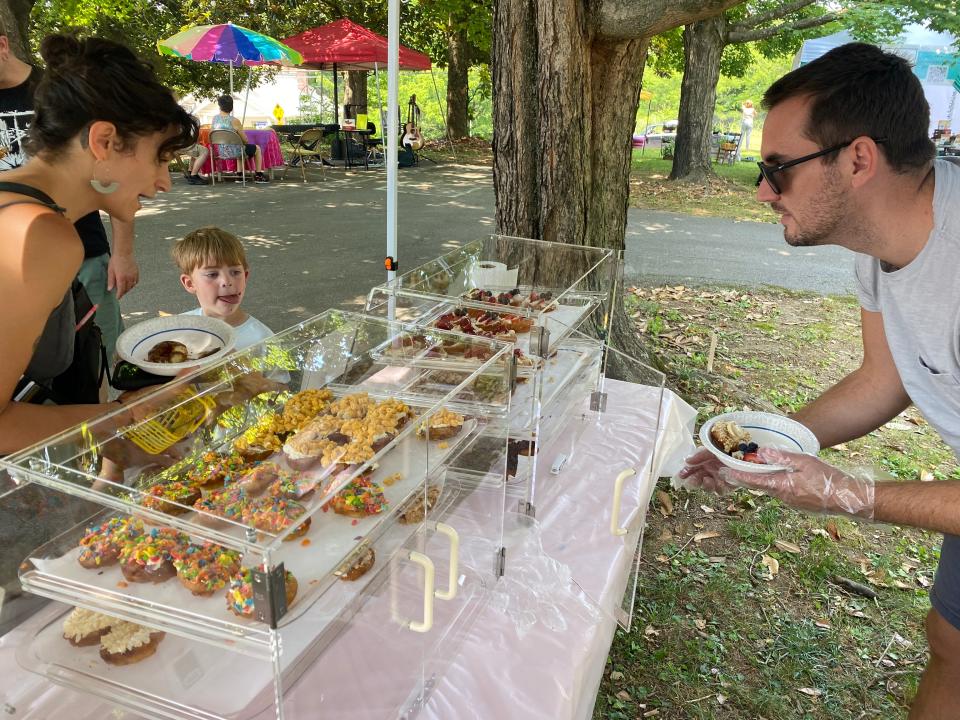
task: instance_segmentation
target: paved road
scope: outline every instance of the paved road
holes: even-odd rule
[[[215,224],[238,234],[245,242],[252,270],[245,307],[273,329],[282,329],[329,307],[360,308],[367,289],[385,279],[382,263],[385,252],[385,177],[382,171],[345,171],[337,169],[305,184],[292,172],[289,181],[266,186],[225,184],[205,188],[187,185],[182,178],[175,179],[174,188],[144,209],[137,220],[137,254],[141,267],[141,283],[121,303],[129,322],[156,315],[157,311],[180,312],[195,307],[193,299],[179,287],[178,272],[169,257],[173,242],[194,227]],[[627,279],[634,283],[669,282],[727,282],[739,284],[773,284],[825,293],[852,292],[850,255],[836,249],[790,249],[782,240],[779,226],[631,210],[627,236]],[[402,269],[410,268],[465,242],[493,231],[493,191],[489,168],[427,164],[401,172],[399,227]]]

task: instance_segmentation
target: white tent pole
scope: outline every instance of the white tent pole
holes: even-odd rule
[[[244,101],[244,109],[242,115],[241,124],[242,128],[245,124],[245,118],[247,110],[249,99],[249,94],[253,69],[251,66],[248,70],[248,74],[245,98]]]
[[[387,169],[387,256],[396,259],[398,250],[397,237],[398,136],[399,130],[398,105],[399,35],[399,14],[400,0],[389,0],[388,5],[388,129],[386,133],[387,151],[385,160]],[[393,320],[395,308],[392,294],[390,298],[389,317]],[[388,282],[396,278],[396,272],[388,269],[387,276]]]
[[[378,64],[376,61],[374,65],[378,104],[379,114],[377,120],[378,127],[380,128],[381,135],[384,135],[385,128],[383,126],[383,107],[378,68]]]

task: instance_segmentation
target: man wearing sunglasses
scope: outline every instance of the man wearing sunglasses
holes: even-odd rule
[[[960,458],[960,165],[936,157],[929,133],[929,108],[919,81],[904,59],[869,45],[854,43],[837,48],[780,79],[768,89],[757,197],[779,213],[786,242],[792,246],[839,245],[853,251],[862,319],[863,358],[861,366],[793,416],[814,432],[825,448],[865,435],[889,421],[913,403]],[[931,654],[910,713],[911,720],[942,720],[960,716],[960,482],[876,482],[872,472],[864,469],[842,471],[811,456],[760,449],[763,461],[790,469],[766,474],[744,474],[725,467],[705,449],[691,457],[679,475],[683,483],[721,492],[735,486],[758,488],[799,508],[944,532],[944,540],[926,625]]]

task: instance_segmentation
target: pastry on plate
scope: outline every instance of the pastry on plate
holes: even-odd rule
[[[141,583],[159,583],[176,576],[176,569],[173,564],[173,557],[189,544],[189,536],[170,528],[155,529],[146,533],[124,549],[120,557],[122,573],[127,581]]]
[[[427,489],[425,498],[423,493],[417,492],[413,498],[400,510],[399,521],[402,524],[416,524],[422,522],[426,515],[435,505],[441,493],[442,489],[440,485],[432,485]]]
[[[152,363],[160,363],[164,364],[177,363],[181,363],[188,360],[188,349],[184,344],[176,341],[161,341],[149,349],[147,356],[147,360]]]
[[[156,510],[169,515],[182,515],[189,511],[196,501],[200,499],[202,495],[201,490],[196,486],[188,483],[178,482],[170,482],[157,484],[150,487],[145,491],[146,495],[140,502],[142,507]]]
[[[364,475],[353,480],[343,488],[330,500],[329,504],[336,513],[357,518],[361,518],[381,513],[387,505],[387,501],[380,486]]]
[[[79,543],[81,549],[78,559],[80,565],[88,569],[96,569],[116,564],[124,548],[145,533],[144,523],[139,519],[128,517],[113,517],[98,525],[87,528],[84,536]]]

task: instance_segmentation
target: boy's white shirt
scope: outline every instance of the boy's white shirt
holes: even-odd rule
[[[266,338],[275,334],[270,328],[249,314],[247,318],[241,325],[235,327],[236,341],[234,347],[235,350],[242,350],[261,341]],[[203,315],[202,308],[199,307],[181,314],[194,315]]]

